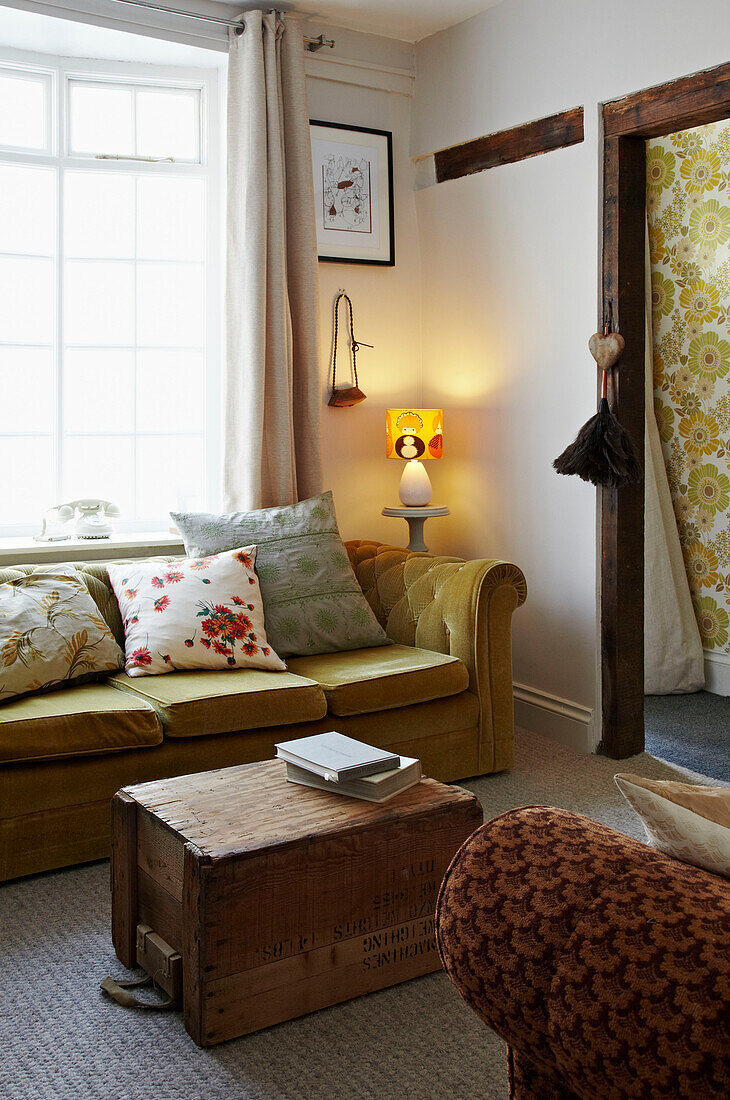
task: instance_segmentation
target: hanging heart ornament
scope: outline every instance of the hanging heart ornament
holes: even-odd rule
[[[598,365],[605,371],[613,367],[620,358],[625,348],[625,341],[619,333],[596,333],[590,337],[588,344],[590,352]]]

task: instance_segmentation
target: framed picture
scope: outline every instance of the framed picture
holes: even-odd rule
[[[395,262],[393,197],[392,134],[388,131],[310,120],[310,126],[318,255],[320,261],[394,266]]]

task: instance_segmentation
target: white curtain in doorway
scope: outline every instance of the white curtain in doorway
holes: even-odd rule
[[[654,410],[653,339],[651,304],[651,272],[647,232],[646,239],[645,311],[646,401],[645,470],[645,599],[644,666],[645,694],[671,694],[697,691],[705,686],[703,648],[691,598]]]
[[[239,36],[231,29],[228,67],[227,276],[227,362],[225,386],[224,506],[231,511],[292,503],[320,492],[319,412],[321,401],[318,319],[319,300],[313,188],[302,31],[299,17],[254,11],[242,13],[245,31]]]

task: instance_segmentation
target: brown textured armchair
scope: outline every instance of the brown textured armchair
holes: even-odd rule
[[[503,814],[474,833],[457,854],[443,882],[437,908],[437,940],[446,971],[469,1005],[507,1042],[510,1089],[512,1100],[613,1100],[617,1098],[716,1100],[730,1096],[730,887],[727,880],[678,861],[591,820],[558,808],[530,807]]]

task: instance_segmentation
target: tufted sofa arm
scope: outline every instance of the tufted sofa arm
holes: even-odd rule
[[[730,886],[727,880],[676,860],[593,821],[561,809],[530,807],[505,813],[472,834],[455,857],[443,881],[437,905],[437,940],[445,969],[471,1008],[509,1044],[508,1065],[512,1100],[613,1100],[617,1098],[717,1100],[730,1095]]]
[[[393,641],[458,657],[468,668],[470,689],[478,696],[480,707],[479,767],[481,774],[509,768],[513,763],[514,730],[511,640],[511,613],[526,600],[526,581],[521,571],[514,565],[502,561],[482,559],[470,560],[421,554],[374,542],[357,541],[346,544],[356,576],[379,621]]]

